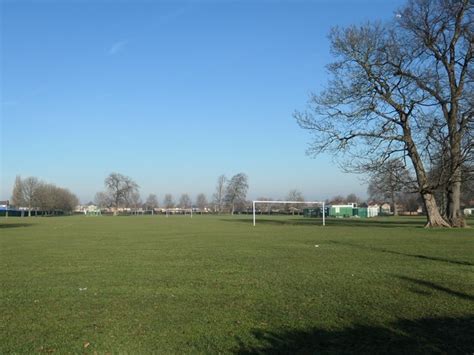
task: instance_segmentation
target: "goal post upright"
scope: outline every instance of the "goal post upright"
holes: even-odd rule
[[[325,212],[325,202],[323,201],[284,201],[278,200],[274,201],[254,200],[253,202],[252,200],[253,214],[253,226],[256,226],[256,204],[258,203],[273,204],[318,204],[322,205],[322,225],[325,226],[325,221],[326,217]]]

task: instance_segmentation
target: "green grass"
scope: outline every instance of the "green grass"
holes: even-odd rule
[[[357,220],[329,220],[326,228],[313,219],[258,216],[257,227],[252,227],[250,218],[239,216],[149,217],[98,217],[8,218],[0,221],[0,353],[61,352],[195,353],[236,352],[240,353],[269,352],[303,352],[474,353],[474,230],[424,230],[422,219],[413,218]]]

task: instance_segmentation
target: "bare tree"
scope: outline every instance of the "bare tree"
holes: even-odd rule
[[[72,212],[79,202],[78,198],[72,193],[68,189],[62,188],[50,183],[46,183],[40,181],[35,189],[35,205],[44,212],[53,213],[53,214],[62,213],[68,213]]]
[[[104,183],[111,198],[112,203],[115,208],[114,214],[117,215],[117,209],[121,206],[127,204],[132,194],[137,193],[139,186],[131,178],[118,173],[112,173],[105,179]]]
[[[465,227],[465,222],[460,206],[462,182],[463,182],[462,167],[468,159],[472,158],[474,143],[474,73],[473,69],[474,59],[474,2],[470,0],[411,0],[400,12],[398,23],[400,32],[404,35],[403,55],[409,58],[410,62],[388,59],[393,71],[402,78],[410,81],[430,99],[426,106],[436,106],[435,114],[443,118],[436,122],[428,122],[428,129],[437,133],[435,138],[445,146],[449,157],[443,165],[443,170],[447,171],[445,184],[447,188],[447,204],[446,217],[452,227]]]
[[[208,206],[208,202],[206,197],[203,193],[199,193],[196,199],[196,205],[202,213],[206,208]]]
[[[174,197],[170,194],[166,194],[164,197],[163,204],[166,209],[168,209],[173,208],[175,204],[173,198]]]
[[[21,207],[25,206],[25,202],[24,191],[23,183],[20,176],[18,174],[15,179],[12,195],[11,199],[14,206]]]
[[[145,205],[146,209],[148,209],[154,211],[155,208],[158,208],[159,205],[157,196],[154,194],[149,194],[149,195],[146,200]]]
[[[104,192],[99,192],[95,194],[95,196],[94,201],[97,206],[99,206],[99,208],[108,208],[112,206],[113,202],[110,197],[110,195]]]
[[[127,201],[127,206],[131,208],[135,213],[138,213],[138,209],[141,208],[142,204],[140,193],[136,190],[137,191],[132,191],[132,192],[128,194]]]
[[[233,215],[237,206],[240,205],[245,204],[245,201],[248,188],[248,180],[247,175],[243,173],[240,173],[233,176],[228,183],[226,188],[225,201],[229,205],[231,210],[231,214]]]
[[[360,203],[361,200],[360,199],[355,193],[351,193],[346,197],[346,201],[349,203]]]
[[[290,190],[286,198],[289,201],[296,201],[303,202],[304,200],[303,194],[299,191],[296,189],[292,189],[294,190]],[[290,210],[293,215],[294,215],[295,211],[300,211],[300,209],[301,205],[295,204],[288,204],[286,207]]]
[[[397,160],[388,160],[374,171],[371,172],[368,189],[369,198],[386,200],[387,199],[391,202],[393,214],[398,216],[397,204],[400,193],[415,190],[412,179],[410,176],[402,161]]]
[[[261,213],[264,211],[270,215],[271,213],[272,207],[272,203],[271,205],[272,198],[266,197],[258,197],[257,200],[262,201],[268,201],[268,203],[260,203],[260,211]]]
[[[190,198],[188,194],[186,193],[185,193],[181,195],[179,202],[179,207],[183,209],[187,209],[191,208],[192,203]]]
[[[28,208],[28,214],[31,218],[31,211],[32,207],[38,207],[38,189],[41,183],[40,182],[37,177],[28,177],[22,181],[24,201]]]
[[[225,200],[226,190],[227,179],[225,175],[222,175],[218,177],[217,181],[216,190],[213,196],[213,200],[215,207],[215,209],[217,213],[221,213],[223,208],[225,204]]]
[[[348,202],[343,196],[339,195],[333,197],[327,201],[327,204],[344,204]]]
[[[422,143],[426,141],[425,131],[422,127],[427,123],[419,121],[422,117],[429,99],[411,80],[399,75],[389,63],[398,62],[402,67],[413,65],[410,57],[406,57],[403,48],[407,43],[391,29],[378,24],[368,24],[360,27],[352,26],[343,30],[333,29],[330,36],[332,51],[338,60],[328,67],[332,75],[330,86],[319,95],[312,95],[310,110],[295,115],[300,126],[313,132],[315,138],[309,154],[318,154],[322,152],[342,153],[346,158],[347,170],[362,172],[373,170],[388,160],[395,158],[411,160],[417,179],[418,190],[423,199],[427,215],[427,227],[450,226],[441,215],[433,193],[434,189],[428,178]]]

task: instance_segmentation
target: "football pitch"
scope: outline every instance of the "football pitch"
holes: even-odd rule
[[[0,353],[65,352],[190,353],[323,353],[327,352],[366,353],[474,353],[474,230],[425,230],[420,218],[376,218],[368,220],[329,220],[324,228],[320,220],[291,217],[257,216],[257,225],[253,228],[251,216],[198,216],[186,216],[71,217],[41,218],[3,218],[0,222],[0,318]]]

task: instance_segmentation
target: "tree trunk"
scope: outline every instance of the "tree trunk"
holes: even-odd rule
[[[451,176],[448,182],[447,191],[446,217],[452,227],[466,227],[467,225],[461,210],[460,202],[461,196],[461,184],[462,180],[461,161],[461,136],[456,132],[450,136],[450,149],[451,161],[450,165],[451,171]],[[450,129],[454,131],[454,128]]]
[[[393,190],[391,193],[391,197],[393,208],[393,214],[394,216],[398,216],[398,211],[396,203],[395,194]]]
[[[410,128],[406,117],[402,117],[401,120],[403,123],[404,140],[406,144],[407,150],[415,170],[418,185],[424,204],[427,217],[427,222],[425,225],[426,228],[437,227],[450,227],[449,223],[444,220],[440,213],[434,196],[431,190],[425,169],[421,158],[413,141]]]
[[[447,194],[447,206],[446,215],[449,222],[452,227],[458,227],[462,228],[467,226],[466,221],[462,213],[460,205],[461,189],[461,183],[459,180],[453,182],[449,184]]]
[[[425,223],[425,228],[438,227],[450,227],[450,224],[444,220],[439,211],[434,195],[430,193],[422,193],[422,196],[428,220],[426,224]]]

